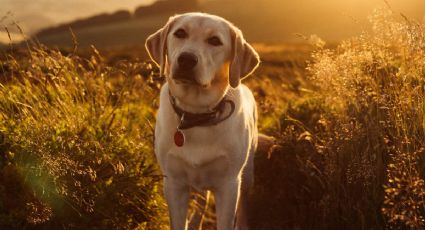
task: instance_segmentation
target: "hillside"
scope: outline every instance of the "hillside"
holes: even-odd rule
[[[241,28],[249,41],[256,42],[270,42],[275,43],[285,41],[300,41],[298,34],[310,35],[316,34],[328,41],[338,41],[356,34],[369,27],[369,22],[366,16],[378,5],[385,5],[381,0],[363,1],[350,1],[344,2],[332,1],[320,2],[309,0],[298,2],[271,0],[262,1],[256,0],[235,0],[231,1],[217,0],[202,1],[190,0],[168,1],[157,1],[149,6],[138,7],[132,15],[127,14],[118,20],[114,20],[114,14],[102,14],[41,31],[35,37],[46,45],[72,46],[72,40],[68,28],[71,27],[77,36],[80,46],[88,46],[94,43],[97,47],[124,46],[141,45],[148,34],[153,32],[165,23],[168,17],[176,13],[191,11],[199,11],[216,14],[225,17]],[[419,20],[425,15],[425,2],[414,0],[409,0],[404,3],[397,2],[391,3],[395,10],[408,14],[413,18]],[[93,19],[106,18],[100,23]]]
[[[72,37],[70,33],[70,27],[78,39],[79,45],[85,47],[94,44],[98,47],[113,46],[120,46],[139,45],[145,39],[147,35],[151,33],[162,24],[164,24],[168,17],[176,13],[199,10],[198,5],[196,0],[165,1],[161,0],[147,6],[140,6],[135,9],[134,13],[125,10],[121,10],[110,14],[105,13],[67,23],[61,24],[57,26],[46,28],[41,30],[34,35],[35,38],[45,44],[63,47],[69,46],[73,44]]]

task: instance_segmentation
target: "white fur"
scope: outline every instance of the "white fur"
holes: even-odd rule
[[[187,212],[190,192],[191,188],[200,191],[211,190],[215,196],[217,215],[217,229],[222,230],[228,230],[233,229],[236,215],[238,228],[247,229],[245,211],[247,194],[253,181],[253,157],[257,144],[256,107],[254,98],[250,90],[244,85],[239,83],[240,79],[253,71],[258,66],[258,56],[252,48],[243,39],[240,31],[231,24],[223,19],[212,15],[196,13],[190,13],[177,16],[170,19],[166,26],[148,39],[146,46],[153,60],[165,69],[167,82],[163,85],[160,95],[160,106],[158,111],[155,132],[155,153],[161,169],[164,175],[164,192],[169,208],[171,229],[187,229]],[[176,147],[173,137],[180,120],[174,111],[170,102],[170,92],[176,99],[178,106],[190,112],[204,112],[214,107],[224,96],[235,103],[235,111],[229,118],[214,126],[198,127],[183,130],[186,140],[184,146]],[[198,55],[200,60],[196,70],[199,83],[204,86],[188,86],[175,81],[172,76],[178,53],[189,51]],[[174,30],[181,27],[188,29],[189,39],[176,39],[171,36]],[[203,41],[211,35],[219,36],[223,43],[221,47],[212,47]],[[214,78],[221,78],[226,80],[226,84],[222,85],[218,84],[214,85]],[[237,79],[229,73],[236,69]],[[227,114],[230,110],[229,104],[223,114]],[[235,83],[229,88],[229,82],[233,79]],[[240,54],[235,52],[246,52]]]

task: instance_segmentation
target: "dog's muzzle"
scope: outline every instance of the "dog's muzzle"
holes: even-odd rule
[[[180,69],[189,71],[190,70],[191,70],[197,65],[198,61],[198,59],[194,54],[186,52],[182,52],[178,58],[178,64]]]
[[[179,56],[177,60],[178,65],[173,75],[173,78],[184,83],[190,83],[195,84],[197,83],[196,79],[195,72],[194,70],[198,62],[198,58],[193,54],[188,52],[184,52],[179,55]]]

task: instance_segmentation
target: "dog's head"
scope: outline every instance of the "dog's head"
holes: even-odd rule
[[[236,88],[240,84],[240,80],[249,75],[258,66],[259,58],[255,50],[245,41],[240,30],[230,23],[221,17],[200,13],[189,13],[178,15],[170,18],[164,27],[160,29],[146,39],[146,48],[152,60],[160,66],[161,74],[165,74],[171,93],[177,98],[185,104],[195,107],[203,107],[212,108],[224,96],[230,86]]]

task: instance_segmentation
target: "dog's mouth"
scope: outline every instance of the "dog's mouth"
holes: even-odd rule
[[[188,81],[189,80],[174,79],[174,81],[176,84],[187,85],[197,87],[204,89],[206,89],[211,85],[209,84],[199,84],[198,82]]]
[[[197,81],[195,76],[194,73],[190,72],[180,71],[176,71],[173,75],[172,79],[173,79],[176,84],[188,85],[190,86],[199,87],[204,89],[209,87],[211,85],[209,84],[202,84]]]

